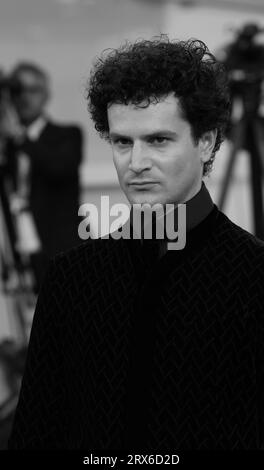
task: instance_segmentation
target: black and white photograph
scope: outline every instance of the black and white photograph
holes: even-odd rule
[[[72,465],[97,465],[118,470],[126,465],[208,465],[208,469],[227,464],[226,450],[233,465],[264,460],[264,356],[264,0],[28,0],[1,0],[0,11],[0,464],[23,455],[25,465],[34,464],[34,451],[43,451],[48,463],[57,463],[48,451],[60,451],[67,463],[68,450]]]

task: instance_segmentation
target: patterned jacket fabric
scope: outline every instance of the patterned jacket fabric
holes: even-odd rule
[[[159,451],[209,449],[259,449],[264,447],[264,243],[237,226],[214,206],[209,216],[187,234],[187,244],[183,250],[169,251],[160,259],[147,266],[143,261],[142,248],[139,240],[90,240],[64,254],[59,255],[52,261],[40,294],[34,318],[25,372],[13,429],[9,442],[9,449],[136,449]]]

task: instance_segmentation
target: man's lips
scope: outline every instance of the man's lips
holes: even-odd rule
[[[129,185],[134,186],[143,186],[156,184],[159,182],[155,181],[147,180],[144,180],[140,181],[131,181],[129,184]]]

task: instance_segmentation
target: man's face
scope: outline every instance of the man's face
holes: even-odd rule
[[[204,162],[209,160],[215,142],[215,133],[209,131],[195,145],[191,132],[190,124],[183,119],[178,99],[172,93],[156,104],[151,104],[147,107],[137,107],[132,104],[113,104],[109,106],[108,113],[109,133],[112,145],[114,162],[121,187],[131,204],[140,203],[138,204],[148,203],[152,205],[156,203],[182,203],[193,197],[200,190],[202,179]]]
[[[41,115],[47,100],[47,85],[44,78],[30,71],[20,71],[17,77],[16,87],[12,96],[14,106],[22,123],[28,125]]]

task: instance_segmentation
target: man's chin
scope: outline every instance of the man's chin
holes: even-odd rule
[[[147,204],[151,206],[155,205],[156,204],[164,204],[163,199],[164,198],[156,196],[154,197],[149,195],[148,197],[147,195],[143,196],[143,195],[131,197],[131,195],[129,195],[128,199],[131,205],[134,204],[138,204],[140,205]]]

